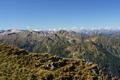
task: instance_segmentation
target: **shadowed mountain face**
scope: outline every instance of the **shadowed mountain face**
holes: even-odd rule
[[[57,57],[47,53],[40,53],[42,54],[34,53],[29,53],[22,49],[19,49],[13,46],[0,45],[0,80],[35,80],[79,80],[114,80],[118,78],[114,76],[110,73],[106,73],[102,67],[98,66],[98,65],[91,62],[86,61],[83,59],[64,58]]]
[[[47,53],[58,56],[59,57],[65,58],[80,59],[85,59],[85,61],[92,62],[93,62],[103,67],[104,67],[105,73],[105,74],[110,73],[110,74],[114,73],[114,74],[119,76],[120,75],[119,70],[120,72],[120,39],[119,34],[120,36],[120,31],[99,31],[85,31],[77,32],[61,30],[59,31],[25,31],[27,30],[17,31],[9,30],[8,32],[4,31],[1,32],[0,39],[0,43],[2,44],[13,45],[26,50],[29,52],[41,54],[43,53]]]

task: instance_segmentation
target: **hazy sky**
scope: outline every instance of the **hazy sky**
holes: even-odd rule
[[[56,28],[63,28],[63,27],[68,29],[73,27],[77,27],[77,28],[81,27],[81,26],[86,28],[89,27],[95,27],[99,26],[103,27],[105,26],[109,27],[118,28],[120,25],[120,0],[0,0],[0,29],[16,28],[25,29],[29,27],[37,29],[41,29]]]

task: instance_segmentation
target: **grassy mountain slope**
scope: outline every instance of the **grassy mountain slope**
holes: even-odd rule
[[[22,49],[19,49],[13,46],[0,45],[0,80],[79,80],[77,79],[84,80],[113,80],[117,79],[114,75],[114,77],[108,73],[105,75],[104,69],[100,67],[93,63],[85,61],[84,59],[78,59],[66,58],[62,58],[45,53],[43,55],[42,53],[40,54],[37,53],[31,54]]]

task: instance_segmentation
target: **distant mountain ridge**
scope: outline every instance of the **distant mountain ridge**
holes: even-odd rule
[[[108,35],[115,34],[120,34],[120,30],[118,29],[119,30],[115,29],[117,30],[103,29],[95,29],[91,30],[87,29],[82,29],[77,31],[75,30],[71,31],[73,30],[64,30],[63,31],[74,32],[81,34],[87,35],[100,34]],[[54,33],[62,30],[55,30],[57,31],[53,30],[24,30],[14,29],[10,29],[8,30],[0,30],[0,34],[6,34],[15,33],[27,31],[33,32],[44,33]]]

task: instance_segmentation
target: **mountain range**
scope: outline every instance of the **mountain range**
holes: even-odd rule
[[[104,78],[98,80],[117,80],[120,78],[120,35],[120,31],[118,30],[103,30],[105,29],[97,30],[81,30],[76,32],[76,31],[59,30],[57,31],[43,31],[25,30],[15,30],[9,29],[11,30],[0,30],[0,44],[4,46],[4,45],[8,45],[15,46],[22,49],[23,49],[27,50],[20,53],[27,53],[27,55],[32,55],[36,54],[41,56],[47,55],[55,56],[62,59],[69,60],[68,63],[71,62],[70,65],[72,65],[72,63],[71,59],[75,60],[85,60],[86,65],[87,63],[96,64],[98,68],[102,69]],[[84,78],[86,79],[80,78],[80,80],[89,80],[91,79]],[[74,65],[78,67],[76,68],[77,70],[79,66],[80,67],[80,63],[78,63],[79,65]],[[14,48],[12,53],[12,50],[11,53],[12,55],[14,52]],[[70,78],[68,79],[61,79],[64,80],[70,80]],[[55,75],[57,74],[53,75],[51,76],[53,77],[57,76]],[[36,76],[36,78],[39,78],[41,76]],[[96,79],[92,78],[91,80],[96,80]],[[102,76],[99,74],[98,73],[97,78],[98,79],[98,75]],[[8,51],[4,48],[5,49],[4,52]],[[30,56],[28,56],[32,59],[34,59]],[[78,80],[79,78],[75,79],[73,80]],[[60,73],[62,74],[63,72],[61,71]],[[30,63],[33,64],[34,64],[34,62]],[[19,54],[19,52],[15,53],[18,54],[17,53]],[[27,59],[23,59],[21,60],[25,60]],[[75,70],[74,73],[75,74],[76,74]],[[5,57],[4,61],[6,59]],[[67,71],[70,72],[72,71]]]

